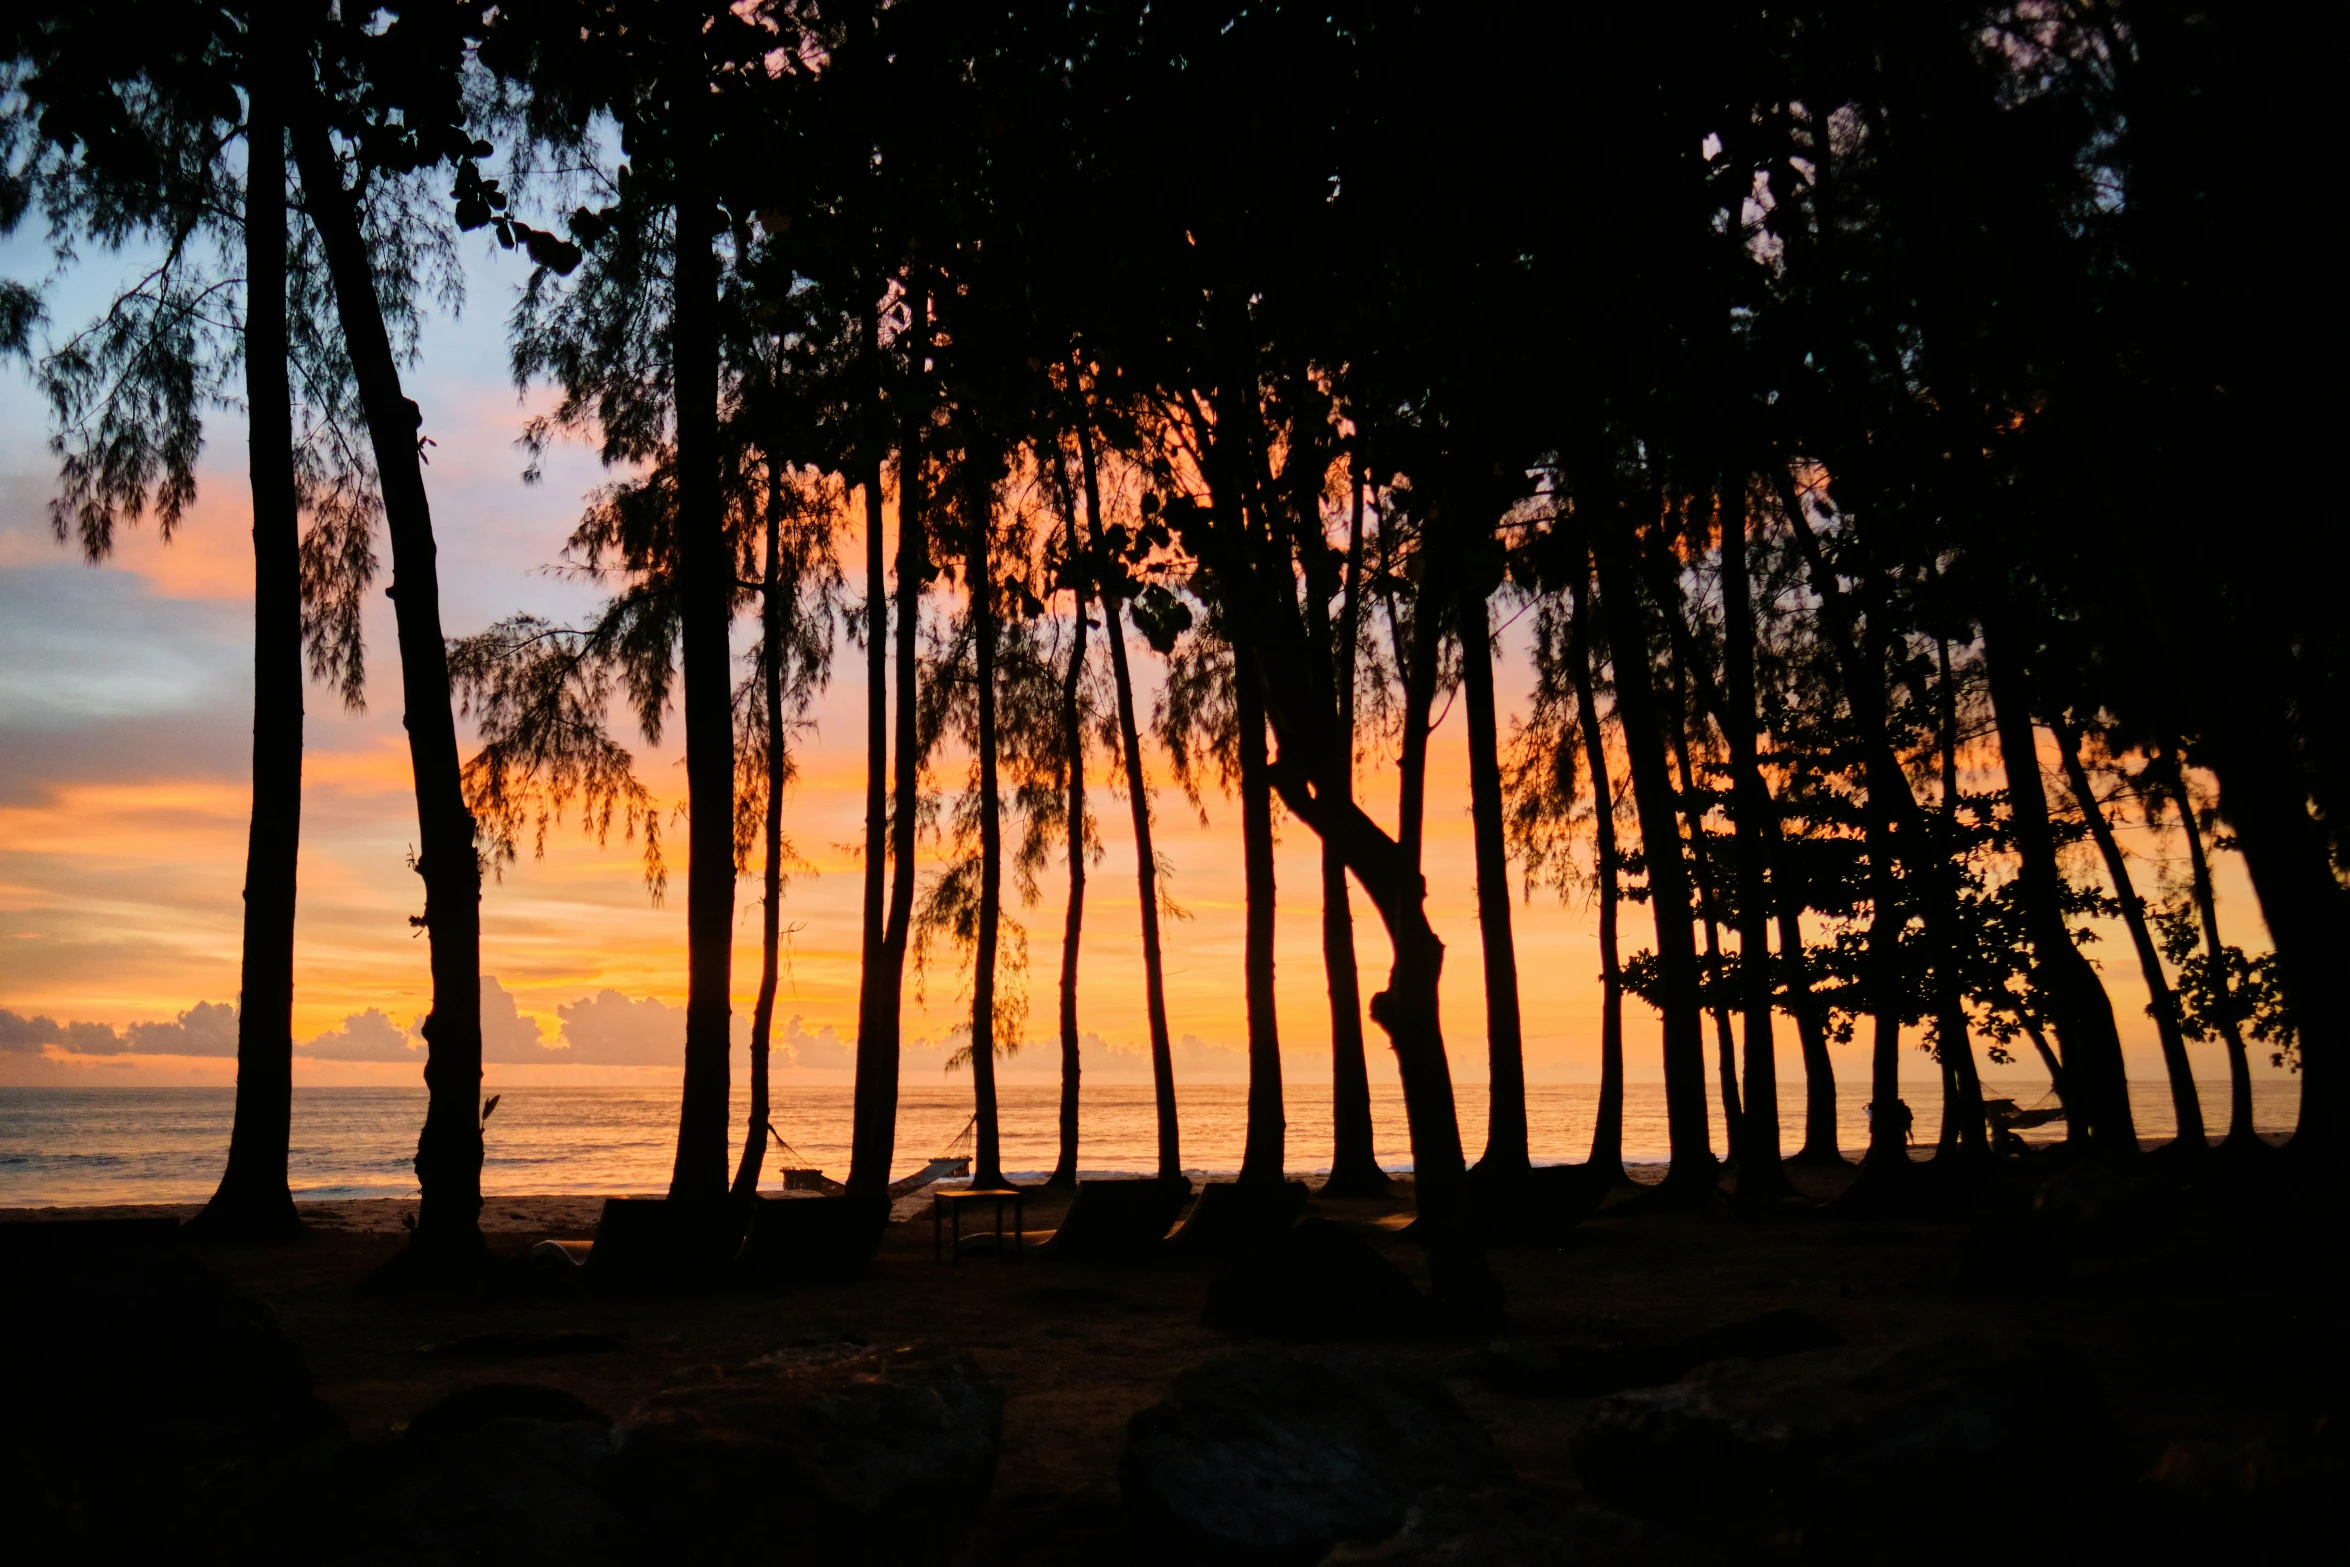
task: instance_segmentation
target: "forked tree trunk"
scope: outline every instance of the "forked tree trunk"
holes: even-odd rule
[[[886,1190],[893,1164],[900,1071],[903,982],[915,892],[917,826],[919,817],[918,634],[922,593],[929,574],[922,433],[932,406],[928,376],[930,290],[927,270],[910,268],[905,292],[908,313],[906,390],[898,441],[899,531],[895,583],[894,659],[896,667],[892,789],[888,823],[891,870],[887,911],[876,959],[861,981],[861,1027],[855,1095],[851,1190],[870,1198]],[[880,505],[868,498],[868,527],[873,528]],[[878,546],[868,539],[869,571],[875,569]],[[878,436],[873,479],[878,487]]]
[[[1349,883],[1345,864],[1334,844],[1325,839],[1320,842],[1323,952],[1332,1026],[1333,1160],[1323,1191],[1330,1196],[1378,1194],[1393,1184],[1376,1160]],[[1337,652],[1333,668],[1333,697],[1343,764],[1333,772],[1333,787],[1342,799],[1351,801],[1355,726],[1355,689],[1360,621],[1366,475],[1359,450],[1350,457],[1352,499],[1340,624],[1334,628]]]
[[[1665,717],[1652,682],[1648,633],[1639,601],[1639,572],[1633,556],[1633,520],[1620,504],[1602,503],[1604,514],[1593,529],[1593,556],[1613,657],[1618,725],[1625,741],[1645,857],[1658,954],[1659,1009],[1662,1013],[1670,1154],[1667,1182],[1677,1188],[1713,1189],[1719,1168],[1711,1148],[1704,1076],[1704,1043],[1688,871],[1681,849],[1666,747]]]
[[[673,365],[679,605],[685,757],[689,796],[688,993],[680,1120],[669,1197],[674,1204],[715,1204],[725,1196],[730,1088],[731,969],[735,883],[732,809],[734,762],[730,628],[736,579],[719,490],[717,271],[707,161],[710,128],[689,92],[674,131],[686,153],[676,161]],[[698,78],[702,65],[697,33],[680,47],[685,64]]]
[[[2207,1146],[2206,1129],[2181,1030],[2176,998],[2169,984],[2141,899],[2136,893],[2122,851],[2079,756],[2080,734],[2074,725],[2059,719],[2053,726],[2066,778],[2097,846],[2111,882],[2149,995],[2149,1010],[2156,1025],[2174,1108],[2176,1131],[2174,1145],[2187,1152],[2203,1152]]]
[[[1152,836],[1150,798],[1141,755],[1137,718],[1126,648],[1122,601],[1106,588],[1103,597],[1107,641],[1111,659],[1122,755],[1135,842],[1147,1020],[1149,1032],[1156,1118],[1158,1177],[1169,1180],[1182,1178],[1179,1131],[1163,980],[1156,859]],[[1103,528],[1093,433],[1088,419],[1079,425],[1082,472],[1091,543],[1099,540]]]
[[[972,514],[965,556],[973,635],[980,804],[981,873],[972,995],[970,1062],[973,1075],[976,1131],[972,1187],[1003,1187],[1009,1184],[1002,1170],[995,1061],[995,1000],[1001,910],[1002,834],[997,752],[996,649],[997,632],[991,558],[992,498],[982,490],[968,498]]]
[[[865,525],[866,785],[861,914],[860,980],[849,1190],[866,1198],[886,1187],[894,1154],[894,1124],[899,1062],[896,993],[901,976],[891,960],[885,899],[885,866],[889,859],[889,602],[886,584],[882,467],[888,444],[882,404],[878,301],[870,301],[862,318],[862,346],[868,378],[860,460]],[[912,891],[905,868],[896,877]]]
[[[1458,626],[1467,714],[1469,771],[1480,934],[1483,952],[1489,1069],[1489,1112],[1486,1149],[1477,1167],[1486,1175],[1509,1176],[1530,1169],[1522,1023],[1509,891],[1490,624],[1482,584],[1467,586],[1458,598]]]
[[[1629,1182],[1621,1157],[1624,1090],[1623,1009],[1624,987],[1619,947],[1620,865],[1614,822],[1615,802],[1596,701],[1595,647],[1586,572],[1578,568],[1571,587],[1573,622],[1569,660],[1587,766],[1592,778],[1602,994],[1601,1081],[1588,1168],[1609,1186]]]
[[[1060,1087],[1058,1159],[1048,1186],[1071,1189],[1076,1185],[1079,1147],[1081,1062],[1078,1010],[1078,971],[1087,868],[1084,728],[1079,697],[1087,649],[1089,595],[1082,575],[1074,592],[1072,641],[1061,691],[1061,721],[1066,779],[1065,799],[1068,851],[1068,890],[1059,985]],[[1064,517],[1066,550],[1072,565],[1084,559],[1073,503]],[[1068,498],[1065,481],[1057,485],[1065,502]]]
[[[1771,917],[1769,871],[1779,837],[1777,813],[1760,768],[1755,632],[1747,557],[1746,475],[1740,473],[1725,483],[1722,494],[1721,589],[1724,608],[1724,736],[1730,764],[1734,818],[1744,1066],[1743,1135],[1736,1140],[1740,1162],[1738,1188],[1742,1196],[1778,1197],[1791,1191],[1782,1168],[1772,1011],[1774,1003],[1769,946]]]
[[[2201,830],[2185,780],[2184,764],[2174,756],[2170,761],[2171,785],[2189,850],[2192,895],[2196,903],[2206,949],[2219,983],[2232,989],[2232,978],[2225,969],[2223,944],[2217,913],[2216,897]],[[2239,1021],[2223,1007],[2218,1026],[2227,1051],[2230,1079],[2230,1117],[2225,1146],[2235,1148],[2260,1141],[2254,1129],[2248,1052]]]
[[[472,817],[464,800],[439,604],[435,543],[419,457],[420,410],[403,393],[355,204],[343,181],[320,105],[312,100],[292,117],[291,141],[311,218],[327,259],[339,322],[362,402],[377,468],[393,562],[392,596],[400,655],[404,718],[419,814],[417,871],[425,886],[424,926],[429,942],[433,1001],[426,1021],[428,1110],[415,1161],[421,1199],[411,1247],[420,1259],[469,1261],[484,1250],[480,1229],[482,1138],[478,1107],[481,1072],[479,870]]]
[[[2062,910],[2061,881],[2027,699],[2012,642],[1989,622],[1984,626],[1986,659],[2001,755],[2008,785],[2011,830],[2020,862],[2020,879],[2040,986],[2055,1024],[2066,1067],[2066,1108],[2079,1118],[2091,1145],[2116,1154],[2134,1153],[2137,1147],[2119,1038],[2109,999],[2094,970],[2074,944]]]
[[[1274,959],[1276,889],[1265,724],[1261,686],[1242,665],[1248,655],[1235,650],[1234,686],[1240,769],[1245,897],[1244,981],[1248,1035],[1248,1084],[1246,1126],[1241,1182],[1277,1184],[1284,1179],[1285,1127],[1277,1022]]]
[[[289,1183],[292,999],[304,733],[299,508],[295,487],[286,297],[288,226],[284,156],[285,110],[275,51],[259,39],[251,59],[246,136],[249,158],[244,224],[246,280],[244,351],[255,567],[253,789],[244,892],[235,1110],[227,1163],[219,1187],[192,1227],[207,1239],[269,1241],[301,1230]]]
[[[765,722],[766,769],[763,831],[765,854],[761,924],[762,961],[749,1042],[750,1102],[745,1138],[731,1192],[738,1204],[756,1197],[761,1176],[770,1122],[770,1057],[775,998],[779,980],[782,878],[782,814],[785,734],[782,712],[782,664],[792,606],[780,568],[782,486],[771,454],[762,598],[763,629],[760,670]]]

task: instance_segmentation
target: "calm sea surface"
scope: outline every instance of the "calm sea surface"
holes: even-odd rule
[[[202,1201],[218,1181],[231,1127],[234,1091],[224,1088],[0,1088],[0,1207]],[[674,1149],[676,1095],[671,1089],[518,1087],[507,1089],[487,1128],[486,1191],[506,1195],[630,1193],[665,1190]],[[293,1101],[292,1178],[297,1196],[317,1199],[413,1196],[411,1161],[426,1101],[420,1088],[296,1088]],[[1155,1167],[1155,1129],[1148,1087],[1106,1086],[1087,1090],[1081,1125],[1081,1167],[1086,1174],[1145,1173]],[[838,1178],[848,1167],[851,1091],[847,1087],[792,1088],[779,1097],[774,1123],[799,1156],[769,1156],[770,1186],[784,1164],[820,1167]],[[1246,1093],[1241,1085],[1191,1085],[1180,1090],[1184,1163],[1197,1175],[1228,1174],[1240,1166]],[[1019,1084],[1001,1089],[1004,1166],[1014,1179],[1043,1178],[1055,1164],[1058,1096],[1051,1085]],[[906,1090],[899,1114],[896,1169],[906,1174],[953,1145],[971,1115],[967,1084]],[[1598,1094],[1594,1084],[1530,1086],[1528,1127],[1537,1162],[1577,1161],[1587,1154]],[[1297,1085],[1287,1099],[1287,1165],[1296,1174],[1326,1172],[1331,1147],[1328,1086]],[[1668,1153],[1662,1085],[1630,1086],[1623,1139],[1630,1162],[1660,1162]],[[1373,1095],[1378,1157],[1391,1170],[1409,1170],[1410,1156],[1401,1100],[1392,1090]],[[2256,1121],[2262,1131],[2287,1132],[2297,1111],[2297,1084],[2283,1079],[2256,1085]],[[2132,1099],[2141,1136],[2168,1137],[2174,1121],[2161,1083],[2136,1083]],[[1487,1103],[1482,1084],[1458,1088],[1460,1121],[1471,1158],[1483,1146]],[[1839,1141],[1851,1152],[1865,1143],[1860,1092],[1842,1095]],[[1923,1141],[1936,1125],[1932,1084],[1908,1085]],[[1783,1107],[1787,1148],[1801,1142],[1800,1082]],[[1993,1086],[2028,1105],[2040,1099],[2037,1085]],[[2207,1094],[2205,1116],[2224,1122],[2225,1098]],[[1714,1147],[1725,1147],[1716,1100]]]

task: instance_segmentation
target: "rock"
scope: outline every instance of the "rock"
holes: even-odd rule
[[[2114,1481],[2115,1436],[2091,1383],[2073,1363],[2045,1350],[1999,1351],[1964,1339],[1913,1346],[1821,1350],[1769,1360],[1718,1362],[1671,1386],[1619,1394],[1593,1406],[1573,1442],[1573,1455],[1584,1485],[1596,1500],[1649,1520],[1670,1519],[1710,1531],[1726,1546],[1755,1549],[1772,1540],[1798,1539],[1809,1560],[1876,1559],[1888,1539],[1900,1539],[1904,1554],[1940,1561],[1999,1550],[2002,1541],[2057,1529],[2098,1506]]]
[[[929,1563],[962,1556],[990,1491],[1001,1446],[1003,1395],[960,1356],[937,1361],[874,1354],[816,1365],[797,1377],[753,1378],[669,1393],[621,1431],[620,1449],[601,1474],[601,1491],[665,1559],[706,1560],[725,1552],[766,1559],[784,1542],[808,1562]]]
[[[348,1542],[343,1559],[359,1561],[550,1564],[625,1559],[632,1554],[629,1522],[602,1494],[602,1477],[620,1445],[609,1417],[566,1391],[528,1384],[500,1383],[459,1390],[411,1419],[404,1439],[388,1451],[361,1454],[356,1489],[375,1498],[369,1537]]]
[[[1585,1397],[1676,1381],[1701,1364],[1733,1358],[1761,1360],[1835,1345],[1839,1337],[1825,1324],[1801,1310],[1781,1309],[1678,1339],[1658,1343],[1588,1347],[1529,1340],[1496,1340],[1468,1369],[1496,1391]]]
[[[264,1523],[229,1500],[250,1473],[339,1434],[339,1426],[315,1397],[299,1356],[266,1306],[213,1274],[195,1256],[126,1228],[66,1249],[26,1247],[7,1269],[0,1301],[0,1388],[5,1388],[6,1429],[0,1431],[0,1516],[8,1519],[11,1550],[24,1560],[134,1556],[179,1549],[194,1520],[202,1520],[225,1550]]]
[[[1409,1338],[1425,1329],[1428,1302],[1406,1276],[1353,1231],[1327,1220],[1314,1219],[1298,1224],[1275,1239],[1236,1258],[1212,1281],[1201,1317],[1202,1325],[1221,1331],[1301,1342]]]
[[[1413,1496],[1436,1485],[1476,1488],[1507,1477],[1489,1436],[1442,1386],[1423,1377],[1350,1357],[1246,1351],[1192,1367],[1175,1377],[1164,1401],[1133,1416],[1119,1467],[1120,1485],[1136,1538],[1174,1562],[1312,1563],[1342,1540],[1381,1540],[1396,1531]]]
[[[1533,1486],[1515,1485],[1470,1492],[1442,1488],[1425,1494],[1408,1509],[1401,1532],[1381,1543],[1343,1543],[1323,1559],[1323,1567],[1586,1567],[1630,1567],[1634,1564],[1664,1564],[1686,1560],[1637,1519],[1577,1505]]]

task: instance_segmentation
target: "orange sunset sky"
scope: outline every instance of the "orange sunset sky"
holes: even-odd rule
[[[229,1083],[234,1073],[216,1011],[161,1030],[201,1003],[234,1003],[248,779],[251,563],[241,419],[226,409],[210,417],[199,504],[171,545],[135,528],[111,563],[91,568],[49,535],[46,413],[21,366],[0,370],[0,1007],[20,1018],[108,1024],[118,1043],[97,1055],[51,1043],[0,1049],[0,1084]],[[377,594],[369,610],[369,708],[350,714],[321,686],[309,691],[296,1013],[298,1083],[414,1082],[422,1057],[405,1033],[427,1006],[426,947],[407,927],[422,890],[403,862],[415,833],[389,606]],[[682,825],[668,832],[674,884],[666,906],[647,902],[634,845],[558,831],[543,862],[525,858],[484,890],[483,968],[502,993],[489,996],[490,1083],[651,1081],[673,1076],[685,995]],[[549,572],[587,490],[609,477],[577,444],[551,453],[542,484],[525,486],[517,437],[527,409],[505,373],[503,317],[522,264],[494,250],[470,255],[468,310],[431,321],[409,387],[424,410],[447,631],[463,635],[516,608],[571,616],[594,591]],[[845,643],[787,806],[787,829],[815,871],[788,889],[789,965],[778,1007],[779,1068],[842,1082],[855,1007],[863,665]],[[1162,847],[1174,863],[1172,894],[1193,918],[1167,927],[1168,1005],[1186,1077],[1236,1079],[1242,1071],[1241,886],[1237,809],[1211,796],[1204,825],[1153,756]],[[1081,996],[1094,1080],[1139,1079],[1144,1026],[1130,831],[1097,756],[1093,802],[1106,855],[1091,878]],[[1530,1075],[1555,1081],[1596,1078],[1598,968],[1592,910],[1542,892],[1515,908]],[[1448,945],[1444,1025],[1457,1074],[1482,1079],[1485,1043],[1461,715],[1452,712],[1434,736],[1427,853],[1432,919]],[[1280,825],[1279,1017],[1288,1072],[1326,1079],[1329,1029],[1318,930],[1318,861],[1310,832],[1291,820]],[[1049,1075],[1063,875],[1056,864],[1039,905],[1015,911],[1028,932],[1029,1042],[1009,1072]],[[925,1004],[909,1006],[909,1081],[934,1080],[962,1008],[951,956],[942,954]],[[2158,1069],[2143,997],[2118,929],[2096,948],[2139,1074]],[[53,333],[81,320],[125,266],[103,257],[60,279],[51,307]],[[757,885],[746,879],[739,900],[734,994],[743,1019],[757,980]],[[1357,898],[1357,941],[1367,994],[1385,971],[1386,945],[1374,914]],[[640,753],[640,773],[671,808],[683,797],[675,747]],[[1628,1006],[1631,1075],[1656,1078],[1653,1018],[1637,1001]],[[1505,637],[1501,690],[1505,731],[1527,688],[1522,637]],[[1374,813],[1393,813],[1392,759],[1372,758],[1359,786]],[[2260,944],[2249,897],[2229,864],[2231,939]],[[22,238],[0,249],[12,276],[40,276],[47,257]],[[1625,908],[1626,952],[1648,944],[1645,908]],[[1151,678],[1157,660],[1136,640],[1136,670]],[[1393,1078],[1374,1031],[1373,1072]]]

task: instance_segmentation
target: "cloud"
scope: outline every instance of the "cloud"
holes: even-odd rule
[[[556,1008],[561,1021],[561,1046],[541,1057],[548,1062],[605,1065],[672,1065],[681,1062],[685,1029],[685,1009],[670,1006],[651,996],[633,1001],[616,990],[607,989]]]
[[[792,1068],[818,1070],[850,1070],[855,1066],[855,1051],[852,1043],[841,1038],[834,1026],[828,1024],[814,1034],[804,1031],[802,1015],[794,1014],[776,1042],[786,1054],[786,1064]]]
[[[340,1061],[421,1061],[421,1046],[412,1046],[407,1034],[380,1009],[372,1008],[347,1016],[339,1026],[299,1045],[300,1052],[309,1059]]]
[[[482,975],[480,989],[484,1062],[511,1063],[572,1059],[546,1043],[540,1021],[522,1014],[516,1001],[495,976]]]
[[[7,1009],[0,1009],[0,1052],[38,1054],[44,1044],[61,1042],[62,1034],[59,1025],[49,1017],[37,1015],[27,1018]]]
[[[170,1021],[132,1023],[119,1032],[111,1025],[86,1020],[60,1024],[45,1015],[26,1017],[0,1009],[0,1053],[39,1053],[43,1046],[53,1044],[72,1054],[89,1056],[146,1055],[234,1056],[236,1050],[237,1010],[227,1003],[200,1002]]]
[[[226,1003],[199,1002],[195,1007],[180,1013],[175,1021],[134,1023],[124,1028],[125,1048],[128,1053],[168,1055],[235,1056],[237,1047],[237,1009]]]

